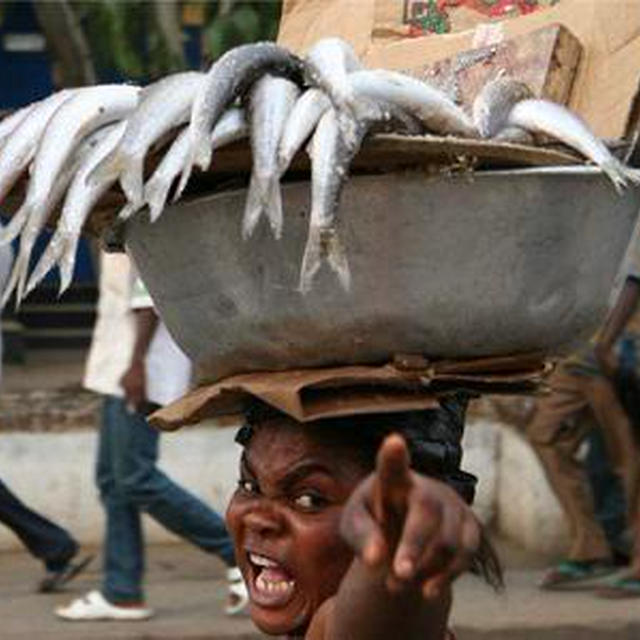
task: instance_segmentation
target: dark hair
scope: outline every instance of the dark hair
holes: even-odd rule
[[[411,467],[415,470],[450,485],[469,504],[473,503],[477,478],[461,469],[462,451],[461,443],[468,400],[468,394],[456,393],[440,398],[440,408],[417,411],[372,414],[323,419],[308,423],[301,423],[301,428],[308,427],[314,429],[314,437],[319,437],[326,443],[351,448],[366,470],[371,470],[375,467],[376,454],[384,438],[393,431],[405,437],[411,458]],[[495,552],[483,530],[479,548],[473,559],[471,571],[482,576],[493,588],[500,589],[503,585],[502,568]],[[263,403],[256,401],[245,410],[245,422],[236,435],[236,441],[244,447],[248,444],[256,428],[268,420],[284,416],[280,412]]]

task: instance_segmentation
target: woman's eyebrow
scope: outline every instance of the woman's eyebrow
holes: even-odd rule
[[[277,481],[280,488],[286,488],[291,486],[310,475],[314,473],[321,473],[328,476],[332,476],[333,475],[326,466],[318,462],[304,462],[296,466],[295,466]]]

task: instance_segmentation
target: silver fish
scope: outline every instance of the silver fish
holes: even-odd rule
[[[170,187],[174,180],[180,173],[188,156],[190,139],[188,127],[181,132],[163,158],[144,188],[144,203],[149,206],[150,218],[153,223],[160,215],[165,205]],[[249,128],[244,109],[237,107],[232,107],[225,112],[219,120],[210,136],[210,143],[213,151],[231,143],[249,136]],[[172,198],[174,202],[182,195],[182,191],[179,187]]]
[[[505,127],[519,127],[533,133],[544,134],[556,139],[577,150],[599,167],[609,177],[617,191],[621,192],[629,183],[640,184],[640,169],[629,168],[612,155],[607,148],[593,133],[581,118],[564,107],[550,101],[537,99],[528,99],[519,102],[511,109]]]
[[[354,120],[355,95],[348,79],[348,75],[353,72],[362,69],[362,65],[350,44],[338,37],[329,37],[317,41],[307,54],[305,60],[307,67],[307,75],[312,84],[322,89],[329,97],[338,114],[338,121],[347,144],[352,145],[357,145],[357,137]]]
[[[310,150],[312,165],[312,187],[310,225],[302,263],[299,288],[305,294],[310,291],[315,276],[325,260],[336,274],[343,288],[348,292],[351,284],[351,276],[346,251],[338,234],[336,220],[341,192],[347,178],[349,165],[367,132],[371,130],[389,130],[416,133],[421,130],[421,125],[394,105],[381,102],[360,99],[355,108],[357,113],[356,148],[346,143],[340,130],[336,110],[331,108],[323,115],[312,139]]]
[[[72,96],[74,92],[70,90],[63,90],[36,104],[32,109],[11,133],[0,150],[0,203],[2,202],[20,176],[33,159],[43,133],[51,117],[60,106]],[[11,239],[17,235],[14,231],[16,227],[20,229],[18,220],[13,224],[14,216],[11,223],[0,232],[0,238],[7,238]]]
[[[60,171],[77,144],[86,136],[103,125],[123,118],[131,112],[137,103],[139,91],[137,87],[122,85],[103,85],[77,89],[69,99],[64,101],[55,111],[47,123],[38,146],[24,203],[0,236],[0,244],[13,240],[21,231],[31,216],[33,220],[39,220],[41,216],[38,210],[47,200],[50,191]]]
[[[324,113],[332,105],[329,97],[320,89],[313,88],[307,90],[296,102],[287,120],[278,150],[278,164],[280,176],[285,173],[295,155],[312,133]]]
[[[194,164],[206,171],[210,163],[212,151],[209,144],[209,135],[225,108],[246,91],[255,80],[267,72],[292,78],[297,82],[301,83],[303,71],[303,61],[284,48],[270,42],[260,42],[236,47],[220,57],[212,66],[208,72],[204,83],[197,95],[192,108],[190,126],[190,153],[183,172],[183,182],[186,184]]]
[[[111,182],[104,180],[96,184],[86,179],[95,168],[119,143],[127,126],[127,121],[105,126],[98,133],[100,138],[93,148],[89,151],[83,161],[74,163],[77,167],[66,194],[56,230],[29,279],[25,292],[26,297],[58,262],[60,269],[60,284],[59,295],[63,294],[70,284],[73,276],[78,242],[82,228],[92,208],[115,181],[115,177]]]
[[[31,250],[38,235],[44,225],[51,210],[50,206],[52,194],[56,192],[61,172],[72,156],[75,149],[82,140],[105,124],[125,118],[136,106],[138,100],[139,88],[122,85],[103,85],[80,89],[56,111],[46,127],[39,145],[25,199],[20,209],[15,215],[11,223],[17,218],[22,223],[13,230],[16,235],[22,231],[20,249],[13,268],[19,273],[18,290],[18,299],[22,298]]]
[[[514,105],[521,100],[533,97],[533,93],[527,85],[508,76],[500,75],[499,77],[486,83],[476,97],[473,104],[473,120],[475,125],[482,137],[491,138],[497,135],[505,126],[509,113]]]
[[[39,233],[48,217],[62,198],[79,166],[107,133],[102,129],[94,132],[88,136],[78,145],[75,150],[66,160],[50,190],[47,194],[45,201],[41,203],[37,212],[37,219],[29,218],[21,236],[20,248],[14,262],[12,272],[6,284],[0,304],[0,308],[4,307],[13,290],[17,287],[16,306],[23,299],[31,251]],[[28,201],[21,206],[28,206]]]
[[[0,121],[0,145],[2,145],[5,140],[25,118],[28,114],[38,103],[32,103],[20,108],[6,116]]]
[[[164,78],[146,88],[138,106],[128,119],[127,128],[119,145],[96,167],[89,180],[96,182],[106,180],[111,183],[114,177],[119,179],[124,192],[130,202],[142,205],[143,193],[143,173],[145,157],[150,147],[171,129],[188,121],[195,96],[205,77],[201,72],[184,72],[174,74]]]
[[[276,239],[281,237],[283,218],[278,165],[278,148],[285,125],[300,93],[297,85],[287,79],[266,74],[253,85],[250,96],[250,109],[251,141],[253,153],[253,167],[244,215],[242,232],[244,238],[250,237],[257,225],[262,214],[266,213]]]
[[[377,69],[373,70],[357,71],[349,75],[349,80],[356,95],[372,99],[390,102],[409,112],[421,121],[428,131],[444,135],[456,135],[474,138],[478,138],[478,132],[466,114],[444,93],[419,80],[398,72]]]

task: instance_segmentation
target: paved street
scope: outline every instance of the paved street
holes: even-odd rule
[[[242,640],[262,637],[253,628],[248,618],[229,619],[220,612],[224,598],[223,568],[220,563],[189,547],[181,545],[152,546],[149,551],[148,594],[150,603],[157,611],[157,616],[150,621],[133,623],[68,623],[54,619],[52,608],[96,586],[99,579],[99,559],[95,562],[91,570],[73,584],[66,593],[47,595],[33,594],[32,587],[39,578],[40,566],[24,553],[0,553],[0,639],[5,640],[205,640]],[[505,560],[511,565],[524,563],[529,566],[508,570],[506,594],[496,595],[473,578],[464,578],[457,588],[454,618],[459,640],[626,640],[636,640],[640,635],[640,608],[637,601],[606,602],[597,600],[588,593],[561,594],[541,593],[534,586],[540,572],[538,560],[508,552]]]

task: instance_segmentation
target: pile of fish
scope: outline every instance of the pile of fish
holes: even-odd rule
[[[350,273],[346,250],[339,237],[337,221],[341,191],[347,178],[350,164],[366,135],[379,131],[415,135],[430,133],[471,138],[528,141],[540,133],[563,142],[602,168],[619,191],[630,182],[640,183],[640,171],[628,168],[615,158],[579,118],[562,106],[534,98],[526,85],[504,75],[486,84],[474,102],[472,117],[439,90],[406,74],[380,69],[366,70],[348,44],[334,37],[318,41],[302,59],[276,44],[264,42],[236,47],[219,58],[207,73],[187,72],[172,74],[144,88],[127,85],[108,85],[64,90],[15,112],[0,121],[0,204],[25,172],[29,175],[23,203],[0,234],[0,243],[7,243],[20,236],[20,246],[11,276],[2,298],[3,306],[15,289],[18,304],[56,264],[60,267],[61,294],[72,281],[78,239],[84,223],[99,199],[118,182],[127,199],[119,217],[148,214],[153,222],[161,215],[174,184],[173,201],[181,197],[194,168],[208,170],[216,149],[246,137],[250,138],[253,163],[242,227],[243,237],[248,240],[264,216],[276,238],[281,238],[284,220],[279,183],[297,152],[305,146],[311,158],[311,205],[310,226],[300,273],[300,291],[309,292],[316,274],[325,262],[335,272],[345,290],[350,288]],[[42,256],[29,275],[31,253],[37,236],[54,210],[59,208],[61,212],[56,230]],[[166,150],[150,177],[144,175],[145,156],[163,143]]]

